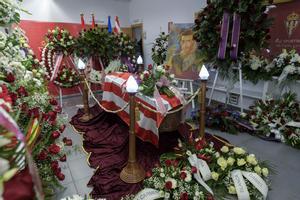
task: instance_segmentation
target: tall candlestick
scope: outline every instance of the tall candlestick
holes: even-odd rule
[[[199,93],[198,95],[200,110],[199,119],[200,119],[199,123],[199,127],[200,133],[199,132],[200,138],[204,138],[205,136],[205,120],[206,106],[205,102],[206,98],[206,86],[209,75],[209,74],[205,66],[206,65],[203,65],[199,74],[200,80],[201,80]]]

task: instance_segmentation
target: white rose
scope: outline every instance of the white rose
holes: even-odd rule
[[[269,174],[269,170],[267,168],[263,168],[262,171],[262,173],[266,178]]]
[[[223,146],[221,149],[221,152],[226,153],[230,150],[229,149],[227,146]]]

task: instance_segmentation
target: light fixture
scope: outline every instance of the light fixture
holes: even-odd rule
[[[137,93],[138,89],[138,85],[134,77],[131,75],[128,79],[126,83],[126,91],[129,93]]]
[[[205,66],[206,65],[203,65],[200,71],[199,76],[201,80],[208,80],[209,76],[209,73]]]
[[[137,64],[142,65],[143,64],[143,60],[141,56],[142,55],[140,55],[137,60]]]
[[[77,68],[80,70],[84,70],[86,67],[85,63],[80,59],[78,61]]]

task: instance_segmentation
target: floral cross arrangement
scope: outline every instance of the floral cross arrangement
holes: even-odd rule
[[[141,82],[139,87],[139,91],[143,94],[149,96],[153,96],[156,88],[157,88],[161,95],[162,94],[166,95],[169,97],[173,97],[174,93],[170,89],[169,87],[176,84],[177,82],[174,78],[174,74],[170,74],[170,67],[167,65],[162,65],[158,66],[153,69],[152,65],[148,65],[148,69],[141,73],[139,77],[139,78]]]

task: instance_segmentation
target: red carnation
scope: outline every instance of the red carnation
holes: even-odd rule
[[[52,105],[56,106],[57,104],[58,106],[58,103],[56,99],[52,98],[53,99],[50,99],[49,103]]]
[[[187,176],[186,172],[182,172],[180,173],[180,177],[183,181]]]
[[[65,153],[61,158],[60,156],[60,161],[63,162],[67,161],[65,160],[67,159]]]
[[[24,86],[20,86],[17,90],[18,95],[21,96],[28,96],[28,94]]]
[[[65,175],[61,173],[57,173],[59,174],[56,174],[57,178],[61,181],[63,181],[65,179]]]
[[[165,163],[167,167],[170,167],[172,165],[172,161],[168,159],[164,161],[166,162]]]
[[[44,150],[42,150],[38,156],[38,160],[46,160],[48,156],[47,152]]]
[[[59,130],[61,133],[65,130],[66,126],[65,124],[64,124],[60,126],[59,129]]]
[[[148,66],[148,70],[152,70],[153,68],[152,64],[149,64]]]
[[[193,174],[197,173],[197,168],[193,166],[192,165],[191,171]]]
[[[180,198],[180,200],[188,200],[188,195],[185,191],[184,193],[181,193]]]
[[[57,160],[53,161],[52,161],[50,165],[52,170],[55,171],[59,168],[59,165]]]
[[[147,171],[146,173],[146,177],[149,178],[152,176],[152,171]]]
[[[53,131],[51,134],[51,138],[54,139],[55,139],[59,138],[60,134],[60,132],[58,131]]]
[[[6,77],[6,81],[10,83],[13,83],[15,80],[15,75],[14,77],[13,73],[8,73]]]
[[[168,190],[171,190],[172,188],[172,182],[171,181],[167,181],[165,184],[165,188]]]
[[[60,151],[60,147],[59,146],[55,144],[51,144],[48,148],[48,149],[51,154],[55,154],[54,155],[59,153]]]

